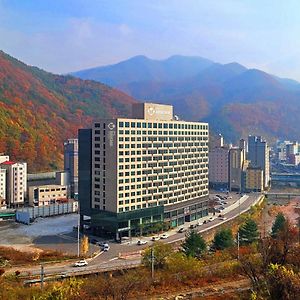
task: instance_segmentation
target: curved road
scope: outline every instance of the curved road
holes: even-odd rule
[[[67,262],[55,264],[45,264],[44,268],[45,276],[50,275],[59,274],[65,276],[75,275],[75,273],[84,273],[101,271],[115,269],[126,268],[140,264],[140,258],[138,255],[130,257],[132,259],[119,259],[119,253],[125,253],[136,252],[143,249],[152,244],[149,238],[144,238],[144,240],[148,240],[148,244],[141,246],[136,245],[136,242],[125,244],[110,243],[110,250],[107,252],[102,252],[94,258],[89,260],[89,266],[77,268],[73,266],[74,262]],[[247,194],[248,198],[238,207],[235,208],[228,212],[223,214],[227,219],[223,221],[217,218],[210,222],[195,228],[199,233],[204,232],[225,223],[230,220],[236,218],[241,213],[248,210],[252,205],[256,203],[261,196],[261,194],[255,193]],[[178,233],[174,230],[170,232],[170,236],[166,239],[161,241],[169,243],[177,242],[185,238],[185,233]],[[29,271],[31,275],[36,275],[40,274],[40,266],[33,266],[30,270],[18,268],[22,275],[26,275]],[[196,221],[188,223],[190,224],[194,224],[198,222]],[[14,272],[13,268],[10,272]]]

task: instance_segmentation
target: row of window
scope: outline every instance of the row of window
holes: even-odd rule
[[[197,149],[199,151],[207,151],[208,149],[207,147],[203,145],[203,147],[204,148],[198,148],[202,146],[200,143],[165,143],[161,144],[147,143],[139,144],[135,143],[129,144],[131,143],[127,143],[125,144],[119,144],[119,149],[122,149],[127,148],[125,149],[134,148],[139,148],[145,150],[145,151],[150,149],[148,148],[152,148],[149,150],[156,151],[160,150],[163,151],[173,151],[173,153],[176,153],[176,151],[182,151],[190,149],[191,152],[193,150],[190,148],[194,148],[198,147]],[[168,148],[166,149],[161,149],[163,148]]]
[[[202,197],[208,195],[208,192],[204,192],[204,193],[199,192],[198,194],[190,195],[185,196],[180,198],[175,199],[165,200],[156,201],[149,203],[145,203],[134,205],[128,205],[121,207],[118,208],[118,212],[122,212],[131,211],[138,209],[150,207],[154,207],[160,205],[174,204],[175,203],[190,199],[191,198],[199,196]]]
[[[65,191],[66,190],[65,186],[64,188],[54,188],[48,189],[50,188],[45,189],[41,189],[38,191],[43,192],[58,191]]]
[[[125,127],[126,128],[150,128],[179,129],[206,130],[208,129],[208,125],[203,124],[198,124],[178,123],[166,123],[140,122],[130,121],[132,122],[126,121],[124,122],[122,121],[119,122],[119,127],[121,128]]]
[[[143,135],[147,136],[148,135],[148,140],[150,137],[149,138],[150,135],[159,136],[165,136],[163,137],[158,137],[158,139],[167,137],[171,135],[174,136],[184,136],[186,139],[194,137],[196,141],[203,137],[203,140],[207,140],[208,136],[206,132],[196,131],[175,131],[171,130],[167,131],[162,131],[150,130],[146,131],[136,130],[120,130],[118,131],[119,135],[136,135],[140,136]]]
[[[204,155],[181,155],[175,156],[171,158],[167,158],[163,157],[162,159],[155,157],[151,159],[147,158],[136,157],[138,158],[133,157],[129,158],[130,157],[124,157],[126,158],[120,157],[119,160],[119,166],[123,166],[123,163],[126,163],[125,166],[131,166],[131,168],[151,168],[165,166],[177,166],[177,164],[180,169],[183,165],[187,165],[191,163],[194,164],[200,164],[204,162],[208,162],[208,158]],[[129,167],[125,167],[125,169],[129,169]],[[197,159],[199,157],[203,157],[199,159]],[[135,162],[141,162],[136,164]],[[164,161],[160,162],[158,162],[162,160]],[[142,160],[144,162],[141,164]]]

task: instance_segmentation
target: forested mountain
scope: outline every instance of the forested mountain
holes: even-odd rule
[[[131,105],[135,101],[124,93],[100,83],[93,81],[86,81],[70,76],[55,75],[34,67],[29,66],[0,51],[0,153],[4,152],[10,155],[12,159],[24,160],[28,162],[29,171],[44,171],[62,166],[63,141],[68,138],[77,136],[77,130],[81,127],[89,126],[93,120],[101,117],[124,116],[130,115]]]
[[[300,111],[300,85],[297,81],[280,78],[256,69],[249,69],[237,63],[223,64],[215,63],[200,57],[193,57],[173,56],[166,60],[158,61],[139,56],[110,66],[100,67],[75,73],[74,75],[88,79],[99,80],[118,88],[140,101],[162,102],[174,105],[176,114],[187,120],[202,120],[209,121],[211,129],[215,132],[222,132],[229,141],[234,142],[241,137],[245,137],[250,133],[263,135],[268,138],[270,142],[278,138],[300,139],[300,125],[298,118]],[[171,66],[167,63],[175,59],[175,63]],[[156,67],[164,65],[164,72]],[[144,63],[135,63],[140,60]]]

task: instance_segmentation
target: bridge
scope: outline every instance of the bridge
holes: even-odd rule
[[[271,176],[271,181],[275,183],[278,182],[289,182],[300,183],[300,173],[273,173],[272,171]]]
[[[288,193],[272,192],[267,192],[266,193],[265,192],[266,198],[271,199],[288,199],[288,200],[292,199],[296,197],[300,197],[300,192],[298,193]]]

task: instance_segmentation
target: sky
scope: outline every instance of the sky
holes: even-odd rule
[[[204,57],[220,63],[238,62],[250,68],[257,68],[276,75],[300,80],[300,1],[295,0],[152,0],[0,0],[0,49],[28,64],[36,66],[52,72],[61,74],[97,66],[112,64],[136,55],[145,55],[154,59],[163,59],[175,54]]]

